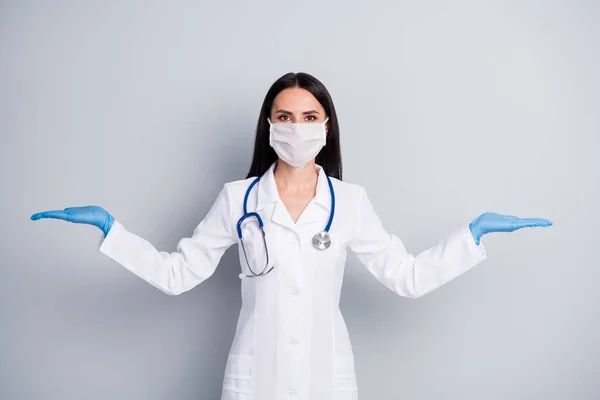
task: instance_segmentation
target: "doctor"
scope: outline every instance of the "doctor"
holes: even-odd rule
[[[289,73],[277,80],[267,93],[258,120],[253,160],[246,179],[225,184],[208,213],[189,237],[180,239],[175,252],[159,251],[149,242],[131,232],[103,208],[96,206],[74,207],[34,214],[30,219],[52,218],[98,226],[104,234],[99,250],[144,280],[170,295],[177,295],[189,290],[210,277],[228,247],[238,243],[241,271],[242,304],[234,340],[227,360],[222,389],[222,400],[318,399],[357,400],[358,392],[353,353],[347,329],[339,308],[339,301],[347,248],[355,252],[371,274],[384,285],[399,295],[411,298],[421,297],[470,269],[487,257],[480,237],[491,232],[509,232],[525,227],[548,226],[553,223],[543,219],[524,219],[487,212],[458,228],[434,246],[416,255],[409,254],[399,238],[385,230],[362,186],[343,182],[338,121],[330,94],[321,82],[306,73]]]

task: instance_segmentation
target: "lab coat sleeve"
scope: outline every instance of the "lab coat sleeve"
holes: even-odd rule
[[[468,225],[462,226],[436,245],[414,256],[408,253],[400,239],[394,235],[387,232],[375,212],[364,188],[360,187],[357,225],[355,233],[349,244],[350,249],[356,253],[358,257],[368,270],[372,274],[384,285],[399,295],[411,298],[421,297],[465,272],[486,258],[486,253],[482,243],[476,244],[469,229]]]
[[[119,221],[115,220],[109,232],[100,244],[99,251],[108,256],[130,271],[169,295],[178,295],[193,288],[211,276],[214,272],[222,256],[228,247],[235,243],[231,225],[231,203],[226,184],[205,217],[194,230],[192,235],[179,240],[176,252],[159,251],[148,241],[128,231]]]

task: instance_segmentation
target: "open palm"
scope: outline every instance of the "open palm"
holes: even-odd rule
[[[103,231],[105,236],[107,235],[115,219],[104,209],[98,206],[88,205],[90,206],[75,207],[71,207],[60,210],[52,210],[36,213],[31,216],[31,220],[37,220],[46,218],[59,219],[74,223],[79,223],[93,225],[99,228]]]
[[[495,232],[512,232],[519,229],[529,227],[544,227],[551,226],[552,222],[546,219],[536,218],[521,218],[509,215],[503,215],[489,212],[481,215],[474,220],[469,226],[470,229],[477,244],[479,245],[481,236],[488,233]]]

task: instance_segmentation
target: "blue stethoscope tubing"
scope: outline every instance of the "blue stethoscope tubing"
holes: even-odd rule
[[[240,239],[246,262],[251,272],[255,276],[265,275],[273,269],[273,266],[265,272],[265,270],[269,262],[269,255],[266,243],[266,236],[264,230],[264,226],[261,216],[256,212],[248,212],[247,205],[249,196],[253,188],[260,180],[262,176],[258,176],[250,185],[247,190],[244,197],[243,208],[244,213],[240,219],[238,220],[237,227],[238,238]],[[247,219],[255,216],[259,224],[261,231],[267,257],[265,268],[263,270],[259,275],[255,273],[250,266],[243,241],[242,229],[241,227],[243,222]],[[331,242],[329,235],[329,231],[331,227],[335,214],[335,206],[336,202],[335,197],[335,192],[330,178],[325,173],[329,188],[331,200],[331,210],[327,224],[324,230],[316,234],[313,238],[313,246],[320,250],[325,250],[330,246]]]

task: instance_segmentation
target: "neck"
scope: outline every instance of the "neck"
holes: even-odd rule
[[[275,168],[274,175],[277,185],[284,189],[299,190],[315,186],[318,178],[318,174],[316,168],[315,161],[313,160],[303,167],[297,168],[291,166],[280,160],[278,160]]]

